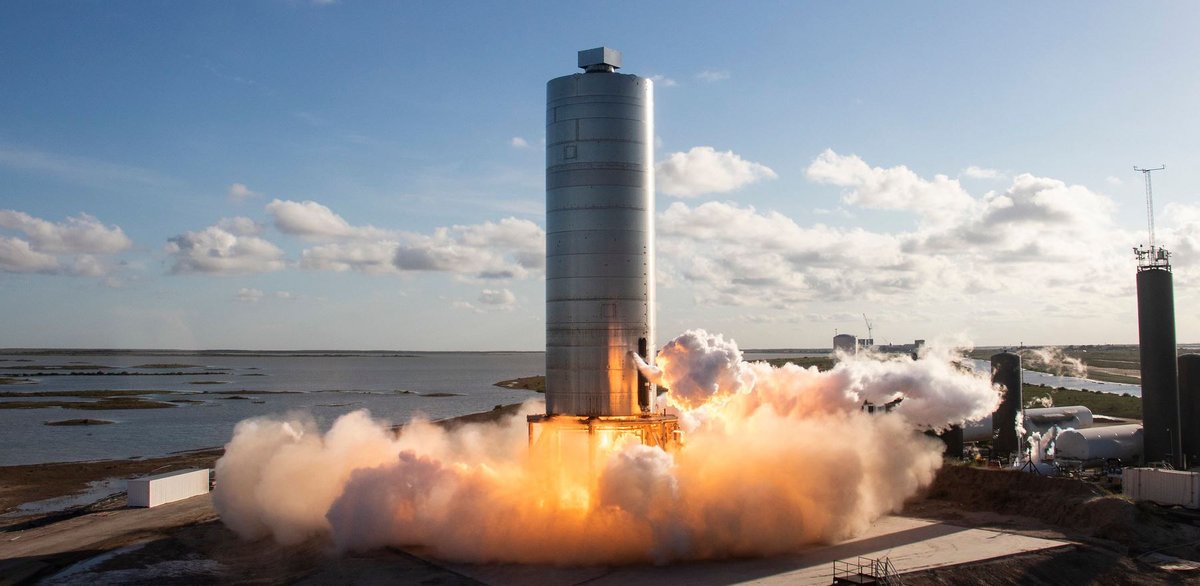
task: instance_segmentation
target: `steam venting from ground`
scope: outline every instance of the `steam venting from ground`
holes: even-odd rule
[[[261,418],[240,422],[218,465],[214,501],[223,521],[245,539],[272,538],[286,544],[327,537],[340,552],[388,546],[417,546],[435,556],[454,561],[540,563],[565,565],[651,562],[775,554],[851,537],[930,483],[941,464],[941,443],[919,432],[983,417],[995,410],[1000,397],[984,377],[955,365],[952,352],[932,349],[920,358],[845,357],[830,371],[746,362],[733,341],[695,329],[668,343],[644,373],[672,389],[666,398],[686,425],[685,445],[671,451],[644,446],[629,437],[605,435],[590,465],[586,443],[529,447],[525,415],[543,411],[540,401],[526,403],[521,414],[499,423],[467,425],[448,430],[418,418],[397,434],[362,410],[340,417],[325,434],[307,417]],[[861,410],[864,401],[880,404],[903,398],[892,413],[869,414]]]
[[[1087,368],[1081,359],[1067,355],[1060,347],[1023,348],[1017,352],[1021,355],[1025,368],[1059,376],[1069,376],[1081,378],[1087,378]]]

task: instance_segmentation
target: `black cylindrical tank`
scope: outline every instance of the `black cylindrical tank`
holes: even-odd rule
[[[1180,424],[1173,289],[1172,273],[1167,268],[1143,268],[1136,274],[1137,287],[1144,437],[1143,463],[1168,461],[1178,468],[1181,464]]]
[[[997,456],[1008,456],[1018,450],[1020,440],[1016,431],[1017,414],[1021,412],[1023,399],[1021,356],[1010,352],[1002,352],[991,356],[992,383],[1001,387],[1003,394],[1000,404],[992,418],[993,430],[992,453]]]
[[[960,460],[963,456],[964,442],[964,433],[961,425],[954,425],[938,434],[939,439],[943,441],[945,445],[944,456]]]
[[[1186,466],[1193,466],[1200,462],[1200,354],[1187,354],[1178,357],[1178,393],[1179,397],[1182,450],[1187,459]]]

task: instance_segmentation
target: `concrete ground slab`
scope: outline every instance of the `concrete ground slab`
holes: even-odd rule
[[[572,586],[586,582],[590,586],[620,585],[625,586],[676,584],[710,585],[749,584],[827,585],[832,582],[834,561],[855,559],[859,556],[874,558],[888,557],[899,573],[910,572],[985,560],[1005,556],[1066,546],[1068,542],[1024,536],[989,529],[976,529],[906,517],[890,516],[879,519],[865,534],[851,540],[830,546],[816,546],[794,554],[768,558],[637,566],[569,568],[511,565],[475,565],[457,564],[446,566],[450,570],[487,584],[498,586],[537,584],[549,586]]]

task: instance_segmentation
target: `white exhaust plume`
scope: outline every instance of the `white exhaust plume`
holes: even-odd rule
[[[1018,351],[1027,369],[1039,371],[1058,376],[1068,376],[1082,378],[1087,378],[1087,367],[1081,359],[1069,356],[1060,347],[1024,348]]]
[[[273,537],[284,544],[326,535],[340,551],[387,546],[418,546],[440,558],[454,561],[536,563],[567,565],[650,562],[778,554],[812,543],[837,541],[859,533],[931,482],[941,463],[942,444],[917,432],[922,427],[941,428],[993,412],[1000,397],[985,378],[952,365],[950,352],[931,351],[919,360],[848,358],[829,371],[744,362],[735,343],[695,329],[668,343],[645,373],[671,388],[670,401],[685,419],[696,414],[683,446],[670,452],[625,438],[606,438],[590,470],[586,453],[529,448],[524,415],[543,411],[538,402],[528,402],[521,414],[495,424],[466,425],[450,431],[417,419],[396,436],[362,411],[343,416],[322,436],[311,422],[296,418],[242,421],[219,464],[214,501],[225,523],[244,538]],[[903,397],[894,413],[870,415],[860,410],[863,400],[878,404]]]

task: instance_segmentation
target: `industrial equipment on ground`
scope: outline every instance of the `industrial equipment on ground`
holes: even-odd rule
[[[650,79],[615,72],[622,65],[620,52],[604,47],[578,52],[578,65],[584,72],[549,80],[547,87],[546,174],[546,415],[529,416],[530,443],[534,446],[550,431],[557,446],[566,434],[587,433],[587,437],[635,435],[645,444],[667,446],[676,436],[677,418],[655,412],[656,387],[637,370],[634,352],[648,362],[654,361],[654,243],[653,85]]]
[[[898,572],[894,566],[887,557],[876,559],[859,556],[854,561],[846,560],[839,560],[834,562],[834,572],[832,585],[837,586],[864,586],[868,585],[891,586],[897,586],[901,584]]]

